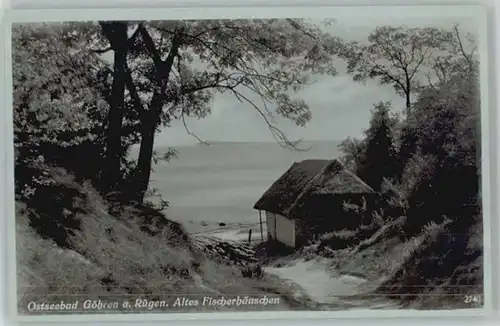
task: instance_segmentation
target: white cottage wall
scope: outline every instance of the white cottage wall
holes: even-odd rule
[[[266,211],[266,219],[267,229],[268,235],[274,239],[276,239],[276,223],[275,214],[270,212]]]
[[[268,232],[273,238],[282,243],[290,247],[295,247],[295,222],[281,215],[272,213],[270,212],[266,212],[266,216]]]

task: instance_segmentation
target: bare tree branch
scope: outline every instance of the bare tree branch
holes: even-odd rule
[[[303,149],[298,147],[299,143],[303,140],[298,140],[294,141],[290,140],[279,128],[272,124],[265,112],[262,111],[255,103],[239,92],[236,89],[232,88],[231,91],[240,102],[245,102],[251,105],[258,113],[262,118],[267,125],[273,137],[279,145],[285,148],[292,148],[298,151],[306,151],[311,148]]]
[[[113,50],[111,46],[108,47],[103,49],[90,49],[90,51],[98,54],[103,54],[109,52]]]
[[[145,44],[146,48],[148,52],[152,58],[156,68],[160,68],[162,66],[163,60],[162,62],[161,56],[157,50],[154,44],[154,42],[147,30],[146,30],[144,26],[140,25],[139,24],[138,29],[138,30]]]
[[[459,49],[460,52],[467,61],[469,65],[470,63],[471,65],[471,59],[472,59],[466,52],[464,48],[463,43],[460,36],[460,33],[458,25],[455,25],[453,28]]]
[[[198,142],[202,144],[209,145],[209,144],[207,141],[203,140],[191,131],[186,122],[185,117],[184,110],[181,115],[181,119],[185,130],[187,134],[195,138]]]

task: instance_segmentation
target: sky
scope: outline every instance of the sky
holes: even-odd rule
[[[318,140],[331,140],[338,141],[350,137],[360,137],[368,125],[373,104],[380,101],[391,101],[395,112],[401,111],[404,106],[404,100],[396,94],[391,85],[379,85],[374,79],[363,83],[356,83],[346,72],[345,63],[339,59],[337,76],[315,76],[316,82],[298,93],[297,96],[308,103],[312,112],[312,120],[304,127],[298,127],[287,121],[279,121],[278,126],[290,140],[300,139],[313,141]],[[230,94],[221,94],[214,97],[211,103],[212,109],[212,114],[202,120],[190,119],[186,121],[190,131],[205,141],[264,142],[270,142],[275,141],[266,124],[258,113],[248,105],[240,102]],[[448,20],[432,18],[414,20],[402,19],[395,17],[385,17],[384,21],[376,21],[362,22],[350,19],[336,19],[333,25],[328,27],[328,32],[348,40],[364,41],[377,26],[384,25],[404,25],[410,27],[441,27],[450,28],[455,23],[460,23],[461,30],[474,33],[477,26],[473,21],[457,18]],[[157,136],[155,142],[155,147],[189,145],[195,144],[199,141],[187,133],[181,121],[174,121],[171,127],[162,130]]]

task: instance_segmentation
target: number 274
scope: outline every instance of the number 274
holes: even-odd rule
[[[480,295],[468,295],[464,296],[464,303],[471,304],[478,304],[482,302],[482,299]]]

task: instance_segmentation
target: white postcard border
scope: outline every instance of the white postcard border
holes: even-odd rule
[[[4,157],[6,180],[4,192],[8,247],[7,258],[9,294],[9,313],[18,321],[28,322],[85,321],[126,321],[207,320],[239,320],[244,319],[273,320],[344,318],[431,317],[485,316],[492,313],[491,246],[492,188],[490,170],[496,164],[491,164],[490,147],[490,137],[495,137],[491,112],[494,103],[490,103],[489,90],[492,86],[488,77],[489,69],[487,13],[485,6],[327,6],[291,7],[277,6],[255,7],[202,7],[151,9],[69,9],[7,10],[4,17],[5,57],[5,97],[3,114],[4,132],[1,144]],[[299,312],[295,311],[271,312],[183,313],[162,314],[158,313],[142,314],[107,314],[24,316],[17,314],[16,285],[16,277],[14,185],[14,165],[12,139],[13,135],[12,98],[12,72],[10,46],[11,41],[10,24],[16,22],[107,20],[154,20],[179,19],[265,18],[288,18],[292,17],[315,18],[334,18],[338,16],[353,16],[359,19],[364,18],[382,17],[386,18],[392,15],[418,18],[423,16],[439,18],[446,17],[470,17],[478,20],[480,43],[480,55],[482,162],[482,174],[484,261],[484,308],[478,309],[421,311],[413,310],[379,310],[315,311]]]

